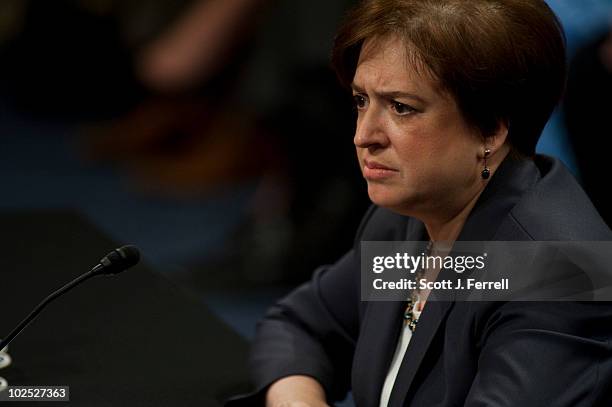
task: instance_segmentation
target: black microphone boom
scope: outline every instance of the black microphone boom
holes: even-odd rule
[[[139,250],[134,245],[127,245],[114,250],[100,260],[100,262],[89,271],[78,277],[57,290],[44,299],[31,313],[0,342],[0,349],[4,349],[42,310],[46,306],[55,299],[90,278],[99,275],[113,275],[126,270],[139,262],[140,258]]]

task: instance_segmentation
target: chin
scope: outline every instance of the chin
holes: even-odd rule
[[[375,205],[397,212],[402,212],[401,208],[406,207],[408,201],[406,196],[401,196],[397,191],[392,188],[386,187],[385,186],[368,184],[368,194],[370,199]]]

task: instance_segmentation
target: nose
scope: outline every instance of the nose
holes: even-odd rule
[[[384,115],[373,106],[370,106],[366,111],[362,112],[358,116],[356,129],[354,137],[354,143],[357,148],[377,149],[386,147],[389,143],[389,141],[385,127]]]

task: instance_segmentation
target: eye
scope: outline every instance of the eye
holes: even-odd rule
[[[353,104],[356,109],[359,110],[366,108],[367,104],[367,97],[361,94],[356,94],[354,95],[353,96]]]
[[[391,104],[393,110],[400,116],[407,115],[417,110],[410,106],[396,101],[392,101]]]

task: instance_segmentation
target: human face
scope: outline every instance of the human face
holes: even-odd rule
[[[465,121],[453,97],[441,90],[436,81],[426,73],[419,73],[410,65],[406,47],[399,39],[392,38],[369,40],[363,44],[352,86],[357,114],[357,123],[354,141],[360,166],[367,183],[369,197],[375,204],[422,220],[429,217],[448,217],[462,210],[483,188],[483,182],[480,176],[482,161],[478,155],[484,148],[484,143],[478,132]]]

